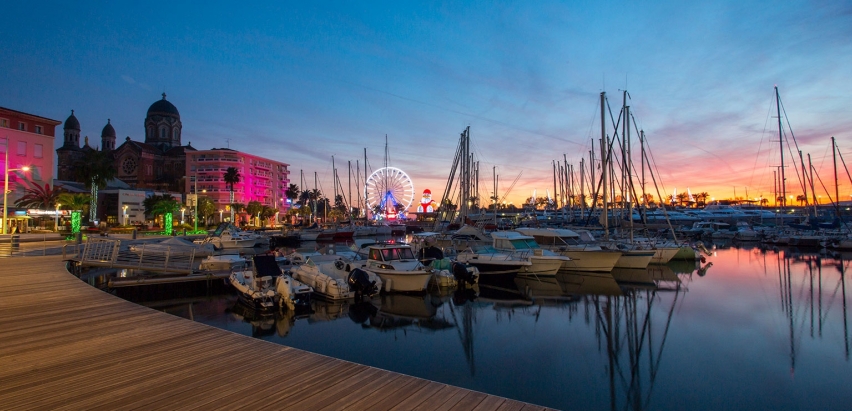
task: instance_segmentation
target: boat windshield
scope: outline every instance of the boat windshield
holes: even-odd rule
[[[384,249],[375,249],[371,250],[370,257],[371,259],[384,261],[401,260],[411,260],[415,259],[413,252],[410,248],[386,248]]]

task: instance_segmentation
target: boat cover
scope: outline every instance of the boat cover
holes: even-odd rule
[[[265,254],[255,255],[253,258],[257,278],[261,278],[266,276],[277,277],[281,275],[281,270],[275,259],[275,255]]]

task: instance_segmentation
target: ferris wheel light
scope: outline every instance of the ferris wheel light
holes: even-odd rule
[[[374,209],[377,205],[383,208],[382,214],[390,212],[390,207],[394,207],[393,214],[397,214],[395,205],[403,206],[398,214],[403,215],[410,207],[414,200],[414,187],[411,179],[403,170],[393,167],[383,167],[372,173],[366,182],[364,189],[364,197],[369,209]]]

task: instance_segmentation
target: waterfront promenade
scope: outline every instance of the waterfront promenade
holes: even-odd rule
[[[105,409],[176,409],[399,410],[542,410],[546,408],[332,358],[236,334],[131,303],[92,287],[67,272],[60,256],[3,258],[0,262],[0,409]]]

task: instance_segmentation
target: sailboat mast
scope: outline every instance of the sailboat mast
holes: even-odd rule
[[[837,162],[836,155],[837,149],[834,135],[831,138],[832,146],[833,162],[834,174],[835,196],[835,208],[838,218],[839,216],[839,190],[838,183],[837,166]]]
[[[814,217],[816,218],[818,213],[817,202],[817,196],[814,189],[813,170],[810,153],[808,155],[808,167],[810,172],[809,174],[809,178],[811,185],[811,190],[813,197]]]
[[[780,184],[782,199],[780,207],[783,213],[786,203],[786,182],[784,165],[783,134],[780,106],[780,97],[777,85],[775,87],[777,116],[778,120],[779,134],[780,160]]]
[[[601,178],[603,183],[601,220],[604,230],[604,236],[605,240],[609,240],[607,201],[608,190],[607,183],[607,141],[605,127],[606,129],[605,112],[605,92],[601,92],[600,96],[601,120],[601,166],[602,174]]]

